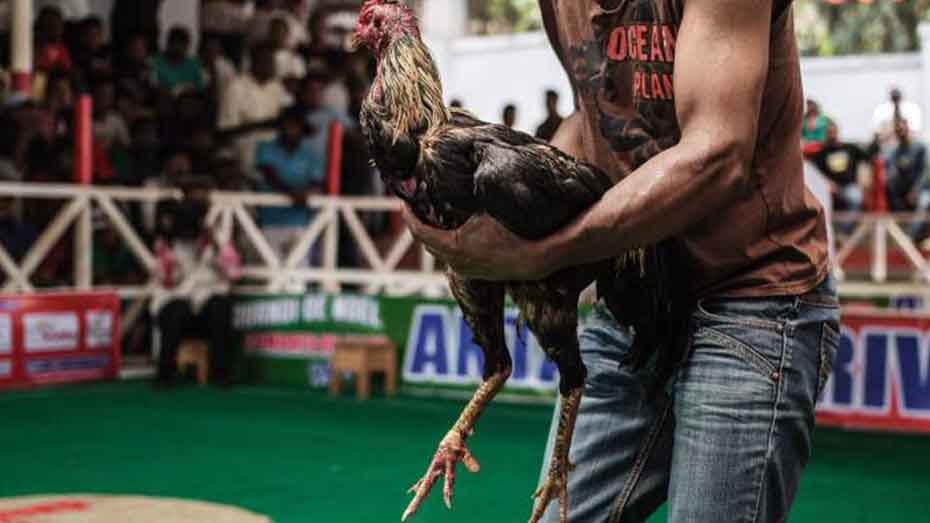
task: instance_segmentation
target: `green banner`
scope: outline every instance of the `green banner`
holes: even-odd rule
[[[455,302],[443,299],[407,298],[344,294],[337,295],[311,294],[307,295],[251,296],[240,297],[234,309],[234,326],[239,333],[249,379],[255,382],[317,388],[327,386],[329,379],[329,360],[340,336],[387,336],[398,349],[398,363],[404,387],[470,390],[480,382],[483,370],[483,357]],[[507,393],[552,396],[558,382],[557,368],[546,359],[534,337],[523,326],[518,333],[517,310],[510,307],[503,318],[507,342],[515,364]]]

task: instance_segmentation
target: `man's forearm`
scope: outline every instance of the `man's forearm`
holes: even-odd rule
[[[621,255],[631,249],[652,244],[679,233],[740,195],[748,178],[748,164],[740,147],[691,141],[680,143],[653,158],[608,191],[598,203],[569,226],[543,242],[541,255],[545,257],[548,266],[553,270],[597,261]]]

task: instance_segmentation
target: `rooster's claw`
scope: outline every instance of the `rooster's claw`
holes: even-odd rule
[[[453,429],[444,437],[427,470],[426,474],[409,489],[407,493],[413,493],[414,497],[403,514],[402,521],[406,521],[415,514],[440,476],[444,476],[444,500],[447,507],[451,509],[452,503],[452,493],[455,481],[456,468],[457,462],[462,462],[469,471],[475,473],[480,470],[480,465],[465,445],[465,437],[457,430]]]

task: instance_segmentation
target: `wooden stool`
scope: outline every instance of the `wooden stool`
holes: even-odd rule
[[[387,396],[395,396],[397,389],[397,373],[396,348],[390,340],[384,337],[345,337],[336,342],[331,362],[329,389],[330,395],[338,395],[341,391],[343,372],[350,372],[356,374],[356,386],[358,399],[367,399],[370,395],[370,385],[372,373],[379,372],[385,373],[385,387]]]
[[[209,374],[209,350],[206,342],[198,339],[185,339],[179,346],[176,358],[176,363],[179,371],[183,371],[187,366],[192,365],[196,367],[196,375],[198,384],[202,386],[208,384]]]

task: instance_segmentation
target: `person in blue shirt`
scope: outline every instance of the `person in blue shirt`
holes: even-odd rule
[[[930,208],[930,188],[927,177],[928,170],[926,145],[913,139],[907,120],[900,119],[895,122],[895,132],[898,143],[885,151],[886,181],[886,193],[889,210],[895,212],[907,212],[926,213]],[[910,235],[914,241],[922,241],[927,235],[927,222],[919,221],[911,224]]]
[[[271,245],[283,260],[287,258],[292,247],[313,217],[313,213],[307,206],[309,196],[322,194],[324,183],[324,161],[305,138],[309,130],[304,113],[292,109],[284,112],[280,118],[278,135],[275,140],[259,143],[256,149],[255,166],[261,175],[261,188],[266,191],[286,194],[293,201],[290,207],[261,207],[258,214],[260,227]],[[308,252],[301,265],[308,266],[312,258]]]
[[[175,26],[169,32],[166,49],[164,53],[155,57],[153,61],[153,68],[155,83],[159,89],[173,96],[189,91],[203,91],[207,84],[204,70],[198,59],[190,57],[191,36],[188,30],[180,26]]]
[[[337,120],[345,130],[353,128],[355,124],[348,116],[324,105],[323,100],[323,94],[329,79],[328,75],[323,71],[311,69],[298,85],[297,99],[293,109],[301,112],[309,126],[311,132],[307,139],[314,151],[319,155],[325,157],[329,139],[330,124]]]

